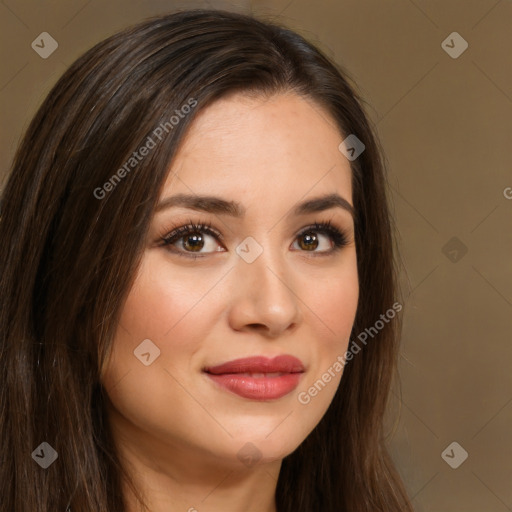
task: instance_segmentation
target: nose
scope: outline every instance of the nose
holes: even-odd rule
[[[247,262],[242,258],[238,258],[231,276],[231,283],[232,289],[229,316],[230,327],[238,331],[259,331],[262,335],[272,338],[278,337],[286,331],[296,329],[302,319],[302,304],[298,291],[293,288],[298,283],[291,278],[292,274],[283,258],[265,247],[263,251],[251,264]]]

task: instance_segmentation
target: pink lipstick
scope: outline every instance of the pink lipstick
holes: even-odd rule
[[[254,400],[270,400],[280,398],[288,394],[296,388],[304,371],[304,367],[301,361],[295,357],[288,355],[282,355],[271,359],[261,356],[233,360],[217,366],[204,368],[204,372],[215,382],[222,387],[242,397]]]

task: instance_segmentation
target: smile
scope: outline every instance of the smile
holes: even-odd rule
[[[220,387],[247,399],[263,401],[277,399],[287,395],[297,387],[304,372],[304,367],[301,361],[293,356],[283,355],[271,359],[261,356],[234,360],[212,367],[208,367],[203,370],[206,375]]]

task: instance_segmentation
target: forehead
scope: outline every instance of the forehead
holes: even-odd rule
[[[241,93],[217,100],[198,114],[183,140],[171,166],[162,196],[177,193],[219,195],[240,201],[244,195],[248,202],[263,199],[267,202],[273,199],[292,203],[308,195],[337,192],[352,203],[351,173],[350,163],[337,148],[343,138],[334,120],[320,105],[311,100],[290,92],[268,97],[249,97]]]

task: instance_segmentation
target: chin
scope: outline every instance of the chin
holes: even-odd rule
[[[231,457],[235,456],[237,460],[243,463],[247,458],[252,465],[268,463],[281,460],[293,452],[301,443],[304,439],[300,436],[287,433],[279,435],[269,435],[268,430],[264,433],[258,433],[254,432],[244,436],[237,437],[231,442],[232,446]]]

